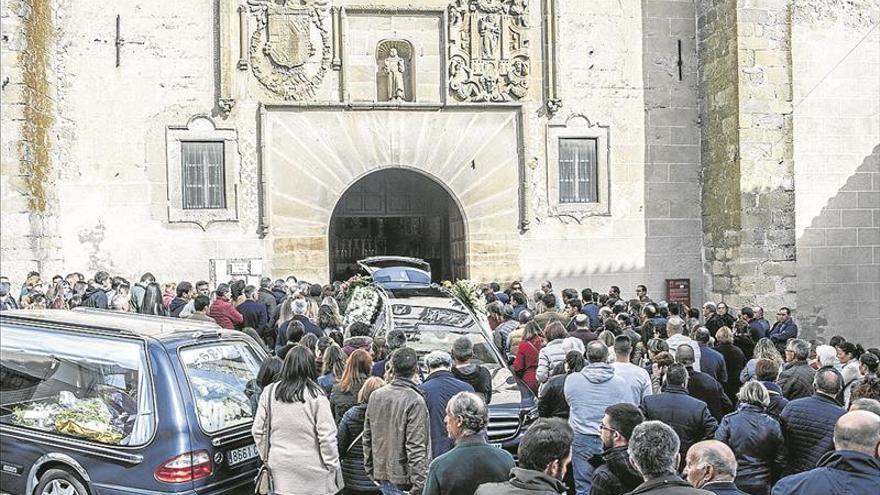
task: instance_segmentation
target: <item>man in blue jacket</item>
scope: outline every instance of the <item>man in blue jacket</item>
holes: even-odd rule
[[[430,428],[432,452],[432,459],[436,459],[441,455],[451,450],[454,446],[454,441],[448,436],[444,420],[446,416],[446,410],[449,400],[459,392],[474,392],[474,388],[469,384],[455,377],[450,370],[454,362],[448,353],[441,351],[434,351],[424,356],[424,363],[429,373],[422,384],[418,387],[424,394],[430,418]]]
[[[835,451],[829,453],[822,458],[815,469],[783,478],[775,486],[772,491],[772,495],[820,495],[869,494],[880,493],[880,416],[867,411],[854,411],[841,416],[838,420],[834,429],[834,438]]]
[[[786,344],[788,340],[798,337],[798,328],[791,316],[791,310],[786,307],[781,307],[777,313],[777,321],[769,331],[768,336],[775,345],[781,355],[785,355]]]
[[[827,367],[817,371],[813,384],[814,392],[812,396],[791,401],[785,407],[780,415],[786,444],[789,454],[786,470],[786,474],[795,474],[814,468],[823,455],[834,450],[833,437],[834,424],[846,411],[837,402],[835,398],[843,387],[843,378],[835,368]]]

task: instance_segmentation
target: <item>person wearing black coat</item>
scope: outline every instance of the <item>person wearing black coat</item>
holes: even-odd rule
[[[676,361],[685,366],[689,375],[687,387],[688,393],[693,397],[706,403],[709,409],[716,421],[720,421],[723,416],[732,411],[733,407],[732,403],[724,391],[720,383],[711,376],[707,374],[693,369],[693,365],[695,361],[693,348],[686,344],[678,347],[676,351]]]
[[[793,339],[787,343],[784,355],[787,360],[777,381],[786,399],[793,400],[810,396],[813,392],[813,379],[816,371],[810,366],[808,361],[811,347],[809,343],[801,339]]]
[[[724,417],[715,433],[715,439],[727,444],[732,450],[736,458],[737,465],[735,483],[739,489],[753,495],[769,495],[772,484],[781,477],[786,457],[786,450],[781,427],[777,420],[764,412],[764,408],[769,404],[769,395],[765,387],[754,380],[743,385],[739,395],[739,405],[736,411]]]
[[[628,492],[636,488],[644,481],[641,474],[631,463],[628,452],[628,442],[634,428],[644,421],[644,416],[640,410],[632,404],[622,403],[607,407],[600,426],[600,437],[603,443],[604,450],[601,456],[594,456],[589,462],[596,467],[592,479],[591,495],[614,495]]]
[[[570,408],[565,396],[564,391],[565,381],[569,374],[580,372],[586,364],[583,353],[575,350],[567,352],[565,362],[561,363],[557,369],[541,390],[541,394],[538,400],[538,411],[539,417],[557,417],[567,419],[569,418]]]
[[[455,365],[451,371],[455,377],[471,385],[476,393],[481,395],[484,399],[487,405],[491,403],[492,391],[492,379],[488,369],[482,366],[468,362],[473,356],[473,342],[467,336],[461,336],[454,342],[451,354],[455,361]]]
[[[788,461],[785,470],[785,474],[795,474],[814,468],[822,456],[833,450],[833,435],[835,423],[846,411],[839,405],[835,398],[843,387],[843,379],[839,372],[829,367],[817,370],[814,387],[815,393],[810,397],[790,401],[782,411],[781,418],[785,440],[789,453]]]
[[[713,438],[718,422],[711,414],[706,403],[694,398],[688,394],[687,387],[688,377],[686,368],[680,364],[672,364],[667,368],[665,389],[659,394],[647,396],[642,401],[641,408],[646,418],[650,420],[659,420],[673,428],[680,439],[680,449],[682,463],[690,446],[699,441]]]
[[[746,360],[744,352],[733,343],[733,332],[721,329],[716,336],[717,345],[716,343],[715,350],[722,355],[725,363],[727,375],[727,382],[721,382],[727,396],[733,401],[739,391],[741,384],[739,377],[742,370],[745,366]]]
[[[385,381],[376,377],[371,377],[366,381],[359,394],[360,403],[348,409],[337,426],[337,444],[345,488],[342,493],[348,495],[363,495],[372,494],[376,495],[380,493],[378,485],[371,480],[366,473],[364,466],[364,456],[362,439],[367,408],[370,395],[373,391],[383,386]]]

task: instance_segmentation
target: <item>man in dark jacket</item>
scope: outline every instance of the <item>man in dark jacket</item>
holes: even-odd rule
[[[620,403],[606,408],[604,417],[600,426],[600,437],[602,441],[604,450],[601,456],[595,456],[591,462],[597,467],[593,474],[592,482],[591,495],[616,495],[628,492],[634,489],[643,482],[641,475],[630,462],[628,451],[629,438],[632,434],[633,429],[644,421],[644,415],[636,406],[625,403]]]
[[[672,364],[666,371],[665,377],[666,381],[665,388],[661,393],[645,397],[642,403],[641,408],[647,419],[662,421],[672,427],[678,435],[680,442],[682,461],[689,447],[699,441],[712,438],[718,426],[718,422],[711,414],[706,403],[690,396],[687,391],[688,377],[687,369],[680,364]]]
[[[492,387],[491,376],[487,368],[469,362],[473,355],[473,342],[466,336],[462,336],[457,338],[453,345],[451,354],[456,363],[451,373],[457,378],[471,385],[476,393],[482,395],[487,405],[491,402],[492,392]]]
[[[724,322],[720,315],[717,314],[717,309],[715,304],[711,302],[708,302],[703,305],[703,311],[705,324],[704,325],[709,331],[711,336],[714,337],[718,329],[724,326]]]
[[[397,490],[408,491],[414,495],[420,495],[424,487],[431,453],[430,434],[430,420],[426,403],[421,392],[413,381],[418,369],[418,356],[413,349],[404,347],[395,352],[390,359],[395,379],[388,385],[372,393],[366,413],[363,436],[364,464],[366,473],[387,491]]]
[[[709,492],[695,488],[676,474],[680,463],[680,450],[679,439],[674,430],[667,425],[659,421],[646,421],[635,428],[629,443],[628,452],[633,463],[642,475],[644,482],[629,494],[632,495],[648,494],[655,495],[713,495]]]
[[[814,379],[814,394],[810,397],[793,400],[782,410],[781,417],[785,439],[789,452],[786,474],[795,474],[814,468],[822,456],[833,450],[833,436],[834,424],[846,412],[836,401],[835,397],[843,388],[842,376],[834,369],[829,367],[818,370]]]
[[[784,354],[786,362],[777,380],[785,398],[789,400],[793,400],[810,396],[813,391],[812,387],[815,371],[808,363],[811,345],[806,341],[801,339],[791,339],[786,345]]]
[[[303,324],[306,333],[311,333],[319,338],[325,335],[322,329],[310,319],[309,319],[307,315],[309,304],[305,298],[299,298],[294,300],[291,306],[293,314],[292,320],[299,321]]]
[[[694,331],[694,337],[700,348],[700,371],[709,375],[720,383],[726,383],[728,379],[726,363],[722,354],[709,346],[710,337],[709,330],[703,326]]]
[[[880,493],[880,417],[867,411],[853,411],[839,418],[834,430],[834,439],[835,451],[822,458],[815,469],[784,478],[777,483],[772,492],[773,495],[845,495],[852,494],[863,495]]]
[[[278,303],[275,295],[272,291],[272,280],[268,277],[262,277],[260,281],[260,287],[258,291],[258,301],[265,306],[267,315],[270,316],[274,314],[274,310]]]
[[[454,495],[473,494],[482,483],[504,482],[515,465],[512,455],[504,450],[490,446],[481,433],[488,424],[488,408],[482,398],[473,392],[460,392],[451,398],[446,408],[445,429],[451,438],[455,440],[454,448],[431,462],[423,495]]]
[[[109,303],[107,295],[107,291],[111,289],[111,279],[108,273],[104,271],[98,271],[93,278],[93,282],[86,291],[83,297],[82,306],[103,309],[108,309]]]
[[[247,327],[253,328],[265,341],[272,342],[275,335],[268,327],[268,315],[264,304],[258,301],[258,295],[257,290],[253,285],[248,285],[244,290],[245,300],[236,307],[243,318],[242,328]]]
[[[722,385],[710,375],[701,371],[696,371],[692,368],[695,361],[693,348],[686,344],[678,346],[676,353],[676,361],[686,367],[689,375],[687,389],[691,396],[706,403],[710,411],[717,421],[733,409],[732,403],[724,391]]]
[[[571,459],[571,447],[574,437],[573,431],[566,421],[558,418],[550,418],[537,420],[522,437],[518,449],[519,466],[510,470],[510,478],[507,482],[482,484],[473,495],[558,495],[566,492],[566,487],[562,482]]]
[[[777,313],[777,321],[769,331],[768,336],[776,346],[781,355],[784,355],[787,341],[798,337],[798,328],[791,316],[791,310],[786,307],[781,307]]]
[[[695,487],[704,489],[718,495],[747,495],[738,489],[733,480],[737,473],[737,462],[734,454],[730,447],[720,441],[712,440],[695,443],[689,450],[686,457],[686,465],[684,472],[686,479]]]
[[[445,423],[447,405],[450,399],[459,392],[474,392],[473,386],[458,379],[449,371],[452,365],[452,359],[448,353],[441,351],[433,351],[424,357],[424,363],[429,373],[419,388],[424,394],[430,417],[430,427],[432,451],[432,458],[436,458],[449,451],[454,447],[454,441],[447,434]]]
[[[181,317],[181,313],[186,306],[194,296],[195,292],[191,283],[187,281],[182,281],[176,285],[176,297],[171,302],[169,306],[170,316],[175,317]]]

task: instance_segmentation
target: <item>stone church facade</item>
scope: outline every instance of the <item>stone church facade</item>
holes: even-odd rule
[[[791,306],[807,336],[847,335],[880,344],[880,5],[877,0],[623,0],[618,2],[575,0],[161,0],[113,4],[64,0],[2,0],[2,168],[0,174],[3,274],[15,278],[34,268],[46,274],[104,269],[134,278],[148,269],[163,280],[296,275],[315,282],[348,275],[361,255],[396,253],[428,258],[439,276],[534,283],[549,278],[557,287],[621,287],[626,295],[643,282],[655,299],[665,298],[668,279],[688,279],[691,301],[724,300],[733,305]]]

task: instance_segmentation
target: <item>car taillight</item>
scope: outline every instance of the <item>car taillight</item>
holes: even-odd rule
[[[154,473],[157,480],[168,483],[177,483],[193,481],[206,477],[212,474],[213,468],[211,457],[207,451],[203,450],[199,450],[180,455],[168,460],[157,468]]]

